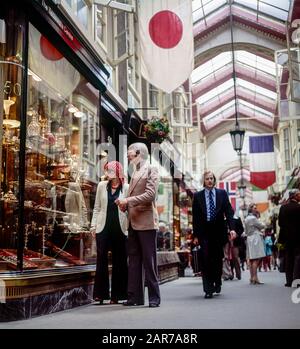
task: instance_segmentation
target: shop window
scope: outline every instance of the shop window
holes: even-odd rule
[[[291,169],[291,161],[290,146],[290,142],[289,129],[287,128],[286,127],[283,131],[284,150],[285,162],[285,167],[286,171],[292,170]]]
[[[117,10],[113,10],[113,33],[112,54],[110,58],[109,56],[109,61],[110,65],[115,66],[119,64],[133,55],[134,39],[133,33],[134,31],[134,24],[133,14]]]
[[[19,203],[19,181],[20,137],[20,117],[22,109],[21,103],[22,89],[22,77],[24,73],[23,59],[24,23],[21,15],[11,12],[10,15],[10,20],[0,19],[0,84],[1,88],[0,93],[0,125],[1,129],[0,136],[0,271],[12,270],[16,270],[18,266],[17,252],[19,227],[18,220],[20,206]],[[31,266],[30,262],[24,262],[24,268]],[[6,9],[2,6],[2,10]]]
[[[83,0],[66,0],[67,5],[76,16],[81,24],[86,28],[84,29],[88,29],[89,9],[88,4],[87,6],[87,1]]]
[[[191,94],[186,92],[180,91],[182,92],[174,92],[173,95],[173,112],[171,122],[172,122],[172,126],[188,127],[192,127],[191,96]]]
[[[149,84],[149,106],[152,108],[159,108],[159,93],[158,89],[153,86],[154,85]]]
[[[172,177],[165,176],[160,182],[159,186],[157,204],[157,208],[159,216],[159,226],[158,239],[157,244],[158,250],[164,250],[169,251],[174,249],[173,215],[173,182]]]
[[[194,156],[192,159],[192,171],[193,173],[197,173],[197,160]]]
[[[107,8],[103,6],[99,5],[97,5],[95,11],[95,37],[96,41],[99,41],[102,45],[107,46]]]
[[[299,144],[300,142],[300,120],[297,120],[297,138]]]
[[[29,269],[58,268],[84,265],[94,263],[96,252],[89,232],[89,228],[95,197],[97,182],[96,170],[97,160],[95,144],[96,140],[100,138],[97,120],[99,105],[99,93],[64,57],[40,32],[30,25],[29,29],[28,84],[26,125],[25,178],[24,206],[25,214],[24,237],[24,268]],[[13,174],[13,168],[8,171]]]
[[[139,57],[138,42],[136,36],[134,39],[134,46],[133,51],[134,49],[134,54],[128,58],[127,63],[128,74],[128,78],[129,84],[130,82],[129,88],[133,89],[137,92],[141,91],[140,90],[140,76]]]

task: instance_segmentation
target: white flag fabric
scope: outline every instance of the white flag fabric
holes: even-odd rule
[[[146,80],[156,87],[168,93],[171,93],[188,79],[193,69],[194,61],[193,27],[192,12],[192,0],[139,0],[139,28],[141,47],[141,68],[142,74]]]

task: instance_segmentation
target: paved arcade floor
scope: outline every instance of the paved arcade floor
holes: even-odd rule
[[[125,307],[121,305],[105,305],[101,306],[93,304],[28,320],[4,323],[0,323],[0,328],[53,329],[111,329],[115,328],[119,329],[126,328],[134,329],[143,328],[161,328],[166,329],[178,328],[182,329],[186,328],[209,329],[223,328],[228,329],[233,328],[256,329],[279,328],[300,328],[300,303],[296,304],[292,302],[291,295],[294,289],[284,287],[285,280],[284,275],[276,271],[260,273],[259,278],[266,284],[253,286],[249,284],[249,274],[246,270],[241,281],[236,280],[224,282],[221,294],[211,299],[204,299],[201,280],[197,277],[189,276],[161,285],[162,303],[160,308],[136,307]],[[188,269],[185,275],[192,275]]]

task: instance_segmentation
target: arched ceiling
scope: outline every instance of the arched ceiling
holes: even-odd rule
[[[286,48],[286,23],[289,7],[286,0],[193,0],[194,37],[195,47],[195,67],[192,77],[193,118],[197,119],[199,112],[201,124],[201,129],[210,144],[216,139],[232,129],[236,115],[247,130],[259,133],[265,133],[272,132],[277,123],[276,67],[274,61],[274,50]]]
[[[217,139],[225,134],[228,134],[230,130],[232,130],[234,123],[234,113],[229,120],[223,120],[212,127],[212,128],[205,132],[205,127],[201,121],[201,126],[202,132],[206,133],[206,143],[207,147],[208,147],[217,140]],[[239,122],[241,129],[245,129],[249,132],[260,134],[270,133],[270,128],[259,121],[259,120],[248,115],[240,115]]]

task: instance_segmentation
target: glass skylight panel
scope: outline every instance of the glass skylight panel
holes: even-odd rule
[[[212,13],[223,5],[227,4],[227,0],[193,0],[192,4],[192,8],[193,14],[192,12],[194,22],[198,21],[203,18],[207,17],[208,15]]]
[[[286,20],[288,16],[288,11],[286,11],[264,3],[261,1],[259,1],[259,6],[258,11],[272,16],[280,19],[284,21],[286,21]]]
[[[257,10],[257,1],[255,0],[235,0],[234,3],[237,3],[245,6],[249,8],[251,8],[255,10]]]
[[[228,108],[221,112],[217,112],[213,117],[209,117],[211,118],[205,117],[203,120],[204,124],[206,127],[207,128],[214,127],[212,126],[216,125],[224,120],[231,118],[235,112],[235,108],[234,105],[232,105],[228,107]]]
[[[290,4],[290,0],[261,0],[260,3],[265,3],[271,5],[272,5],[281,9],[288,11],[289,9]]]
[[[238,77],[237,82],[238,86],[241,86],[259,94],[261,94],[274,100],[276,100],[277,96],[277,93],[264,88],[260,86],[254,84],[245,80],[239,79]]]
[[[218,95],[222,94],[224,91],[228,90],[233,87],[234,84],[233,79],[231,79],[227,81],[220,85],[208,92],[196,99],[196,103],[197,101],[200,105],[201,104],[205,103]]]
[[[227,3],[227,1],[225,0],[210,0],[212,1],[207,1],[206,4],[203,4],[205,16],[206,16],[214,11],[218,8],[222,6],[222,5]]]
[[[205,120],[209,121],[217,115],[221,115],[224,111],[226,111],[235,105],[235,100],[232,100],[223,106],[219,108],[213,112],[205,116]]]
[[[238,86],[238,92],[245,93],[247,94],[249,98],[253,98],[255,100],[257,99],[265,102],[272,105],[275,104],[276,100],[275,102],[274,99],[272,99],[264,95],[259,94],[257,91],[250,90],[244,87],[240,86]]]
[[[273,117],[273,113],[270,112],[264,109],[254,105],[253,104],[243,100],[239,100],[239,102],[238,103],[242,105],[252,109],[257,113],[263,114],[267,116],[272,118]]]
[[[218,70],[227,64],[231,63],[232,61],[232,57],[231,52],[226,52],[222,53],[210,60],[201,65],[193,71],[192,76],[192,83],[196,83],[197,82],[203,78],[213,73],[213,72]]]
[[[239,4],[253,10],[259,14],[259,13],[263,13],[270,16],[277,18],[283,21],[286,21],[288,14],[290,0],[235,0],[234,3]]]
[[[271,61],[251,53],[246,51],[238,50],[239,51],[235,51],[235,57],[240,63],[245,64],[254,68],[275,76],[276,74],[276,67],[275,63]]]

